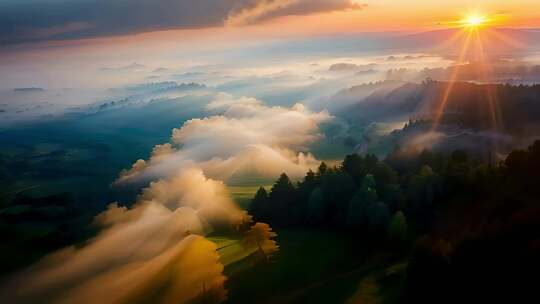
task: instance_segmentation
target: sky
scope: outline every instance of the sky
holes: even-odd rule
[[[288,35],[293,34],[304,35],[337,32],[349,32],[403,30],[434,30],[444,28],[446,23],[455,20],[472,11],[498,16],[501,27],[540,27],[540,20],[535,13],[540,9],[540,2],[532,0],[522,0],[510,1],[499,0],[469,1],[465,0],[447,1],[413,0],[274,0],[197,0],[158,0],[154,1],[136,0],[109,1],[105,0],[5,0],[0,3],[0,43],[5,46],[27,42],[112,37],[168,30],[198,30],[197,35],[209,35],[224,28],[244,28],[238,36],[245,36],[262,31],[267,35]]]

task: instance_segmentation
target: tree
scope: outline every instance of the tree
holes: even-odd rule
[[[389,184],[385,185],[383,189],[378,193],[381,193],[380,199],[387,204],[392,211],[394,211],[403,208],[404,196],[403,192],[399,184]]]
[[[313,190],[315,188],[318,186],[319,182],[316,176],[315,172],[314,172],[310,169],[306,174],[303,181],[298,183],[298,187],[297,187],[299,198],[298,196],[299,199],[307,201],[309,198],[309,196]]]
[[[288,176],[283,172],[279,178],[273,186],[269,195],[269,198],[273,201],[289,201],[293,198],[295,189],[293,185]]]
[[[358,154],[347,155],[342,164],[342,169],[348,174],[352,177],[355,183],[359,185],[364,177],[367,173],[366,167],[364,163],[364,159]]]
[[[398,242],[402,242],[406,240],[408,232],[407,221],[405,216],[402,211],[397,211],[393,216],[391,220],[388,229],[388,235],[391,240]]]
[[[466,152],[458,150],[453,152],[448,163],[446,167],[445,173],[445,177],[446,183],[451,192],[456,193],[461,193],[468,192],[469,187],[472,182],[473,177],[472,162]]]
[[[425,165],[420,170],[416,175],[412,176],[409,182],[408,187],[408,192],[409,198],[413,204],[412,208],[424,208],[432,205],[434,200],[435,190],[436,177],[432,170],[429,166]]]
[[[359,194],[360,195],[362,200],[364,200],[368,202],[374,202],[378,200],[378,196],[376,190],[376,182],[374,176],[370,174],[369,174],[364,177],[364,178],[362,182]]]
[[[321,223],[324,219],[325,215],[325,211],[324,196],[322,190],[319,188],[315,188],[312,192],[309,198],[308,205],[308,210],[307,208],[308,213],[307,217],[309,222],[315,224]]]
[[[304,183],[308,185],[314,185],[316,182],[316,175],[310,168],[306,175],[304,179]]]
[[[431,167],[435,172],[440,172],[443,170],[445,162],[445,158],[442,154],[438,153],[434,153],[434,152],[430,150],[424,149],[420,154],[418,157],[418,167],[416,168],[420,168],[422,166],[427,165]]]
[[[355,188],[354,182],[349,175],[341,170],[333,169],[329,169],[323,179],[321,188],[324,195],[326,218],[334,220],[340,223],[342,223],[348,208],[348,203],[354,194]]]
[[[310,169],[306,174],[303,181],[299,182],[295,192],[295,201],[292,212],[294,213],[294,219],[296,224],[305,223],[308,217],[308,209],[309,201],[311,194],[318,185],[320,184],[315,172]]]
[[[385,203],[381,202],[376,202],[374,203],[370,203],[367,208],[367,212],[368,228],[370,232],[377,234],[383,234],[387,232],[388,227],[390,220],[391,215],[388,207]]]
[[[268,194],[265,188],[261,186],[258,190],[249,207],[249,212],[256,220],[260,220],[266,218],[268,214],[267,210],[269,206],[268,207],[269,198]]]
[[[320,167],[319,165],[318,170],[316,175],[320,178],[324,176],[327,173],[328,167],[325,162],[321,162]]]
[[[379,161],[376,155],[372,154],[367,154],[365,157],[365,162],[366,168],[368,173],[373,173]]]
[[[378,199],[377,193],[375,189],[375,181],[373,175],[366,175],[362,181],[362,185],[359,191],[355,194],[351,200],[350,200],[346,218],[346,225],[350,228],[357,229],[363,226],[369,225],[369,220],[370,206],[376,203]]]
[[[451,156],[451,160],[456,162],[459,163],[463,163],[468,161],[469,160],[469,156],[468,155],[465,151],[461,150],[456,150],[452,152]]]
[[[540,191],[537,180],[540,180],[540,141],[537,141],[526,150],[519,150],[511,152],[506,159],[504,163],[504,169],[507,185],[515,192],[523,191],[524,190],[531,193],[538,194]]]
[[[244,240],[244,245],[246,249],[255,249],[259,258],[265,262],[269,261],[272,255],[279,250],[279,247],[274,239],[277,235],[271,228],[268,224],[257,222],[246,234]]]
[[[298,207],[296,199],[296,189],[287,175],[283,172],[272,188],[269,195],[269,205],[267,217],[270,219],[270,223],[276,225],[285,225],[295,221],[296,219]]]
[[[408,214],[416,223],[419,229],[428,229],[434,216],[435,208],[434,202],[436,193],[438,193],[439,184],[438,180],[439,180],[438,176],[432,171],[430,167],[426,165],[421,168],[419,172],[410,178],[407,187],[407,193],[408,197],[407,208]]]
[[[391,167],[384,163],[381,163],[377,164],[372,174],[376,182],[377,189],[380,190],[384,189],[386,185],[391,184],[397,184],[399,181],[398,174]]]
[[[368,204],[362,197],[359,192],[351,199],[349,203],[349,207],[347,212],[346,221],[346,226],[350,229],[357,229],[361,227],[366,225],[367,221],[367,210]]]

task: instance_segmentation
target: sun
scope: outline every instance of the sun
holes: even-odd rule
[[[475,13],[471,14],[469,14],[464,17],[464,19],[462,19],[460,23],[465,27],[469,27],[473,28],[483,26],[487,24],[489,20],[487,16],[481,14]]]

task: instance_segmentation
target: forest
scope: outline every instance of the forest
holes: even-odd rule
[[[260,187],[248,208],[255,220],[268,223],[279,233],[280,229],[326,229],[345,235],[373,256],[382,254],[398,260],[405,259],[407,266],[399,294],[400,301],[410,303],[428,302],[454,303],[465,298],[482,302],[495,301],[521,302],[534,292],[535,276],[540,265],[537,257],[540,252],[540,207],[538,203],[540,172],[540,141],[535,141],[528,149],[514,151],[498,163],[485,162],[469,156],[467,152],[458,150],[447,155],[426,150],[416,153],[398,147],[382,161],[373,155],[348,155],[340,165],[330,166],[322,162],[316,172],[309,170],[301,181],[294,182],[283,173],[270,189]]]

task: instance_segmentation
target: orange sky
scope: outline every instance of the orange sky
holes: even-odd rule
[[[187,48],[210,44],[216,46],[231,44],[238,45],[264,39],[276,39],[338,33],[378,32],[389,31],[427,31],[444,29],[450,27],[449,23],[462,19],[466,15],[471,12],[476,12],[496,17],[498,27],[521,28],[540,28],[540,0],[481,0],[477,1],[459,0],[444,1],[434,0],[350,0],[357,3],[368,4],[366,8],[359,10],[340,11],[302,16],[290,16],[273,19],[259,24],[246,26],[228,26],[213,28],[189,30],[174,30],[117,37],[89,39],[78,41],[67,41],[47,42],[42,44],[48,47],[55,45],[76,45],[83,46],[88,50],[96,47],[120,45],[125,46],[134,45],[140,48],[152,48],[152,41],[159,42],[161,46],[168,43],[183,44]]]
[[[195,41],[210,41],[217,44],[233,41],[238,44],[244,37],[248,40],[261,38],[276,39],[292,37],[339,33],[378,32],[391,31],[422,31],[439,30],[452,27],[451,23],[462,19],[469,13],[478,13],[493,17],[496,21],[493,26],[507,28],[540,28],[540,0],[482,0],[478,1],[458,0],[446,1],[428,0],[350,0],[368,5],[365,9],[359,10],[340,11],[302,16],[290,16],[273,19],[260,24],[245,26],[234,26],[196,30],[176,30],[157,33],[135,35],[130,38],[139,41],[156,38],[165,40],[183,37]]]
[[[446,28],[445,23],[461,19],[470,12],[476,12],[497,17],[498,26],[526,28],[540,27],[540,0],[482,0],[478,1],[456,0],[449,1],[429,0],[382,0],[368,1],[358,0],[357,3],[365,3],[369,6],[363,10],[327,13],[308,16],[290,16],[271,21],[259,27],[274,27],[279,23],[290,31],[311,33],[320,32],[352,32],[406,30],[434,30]]]

